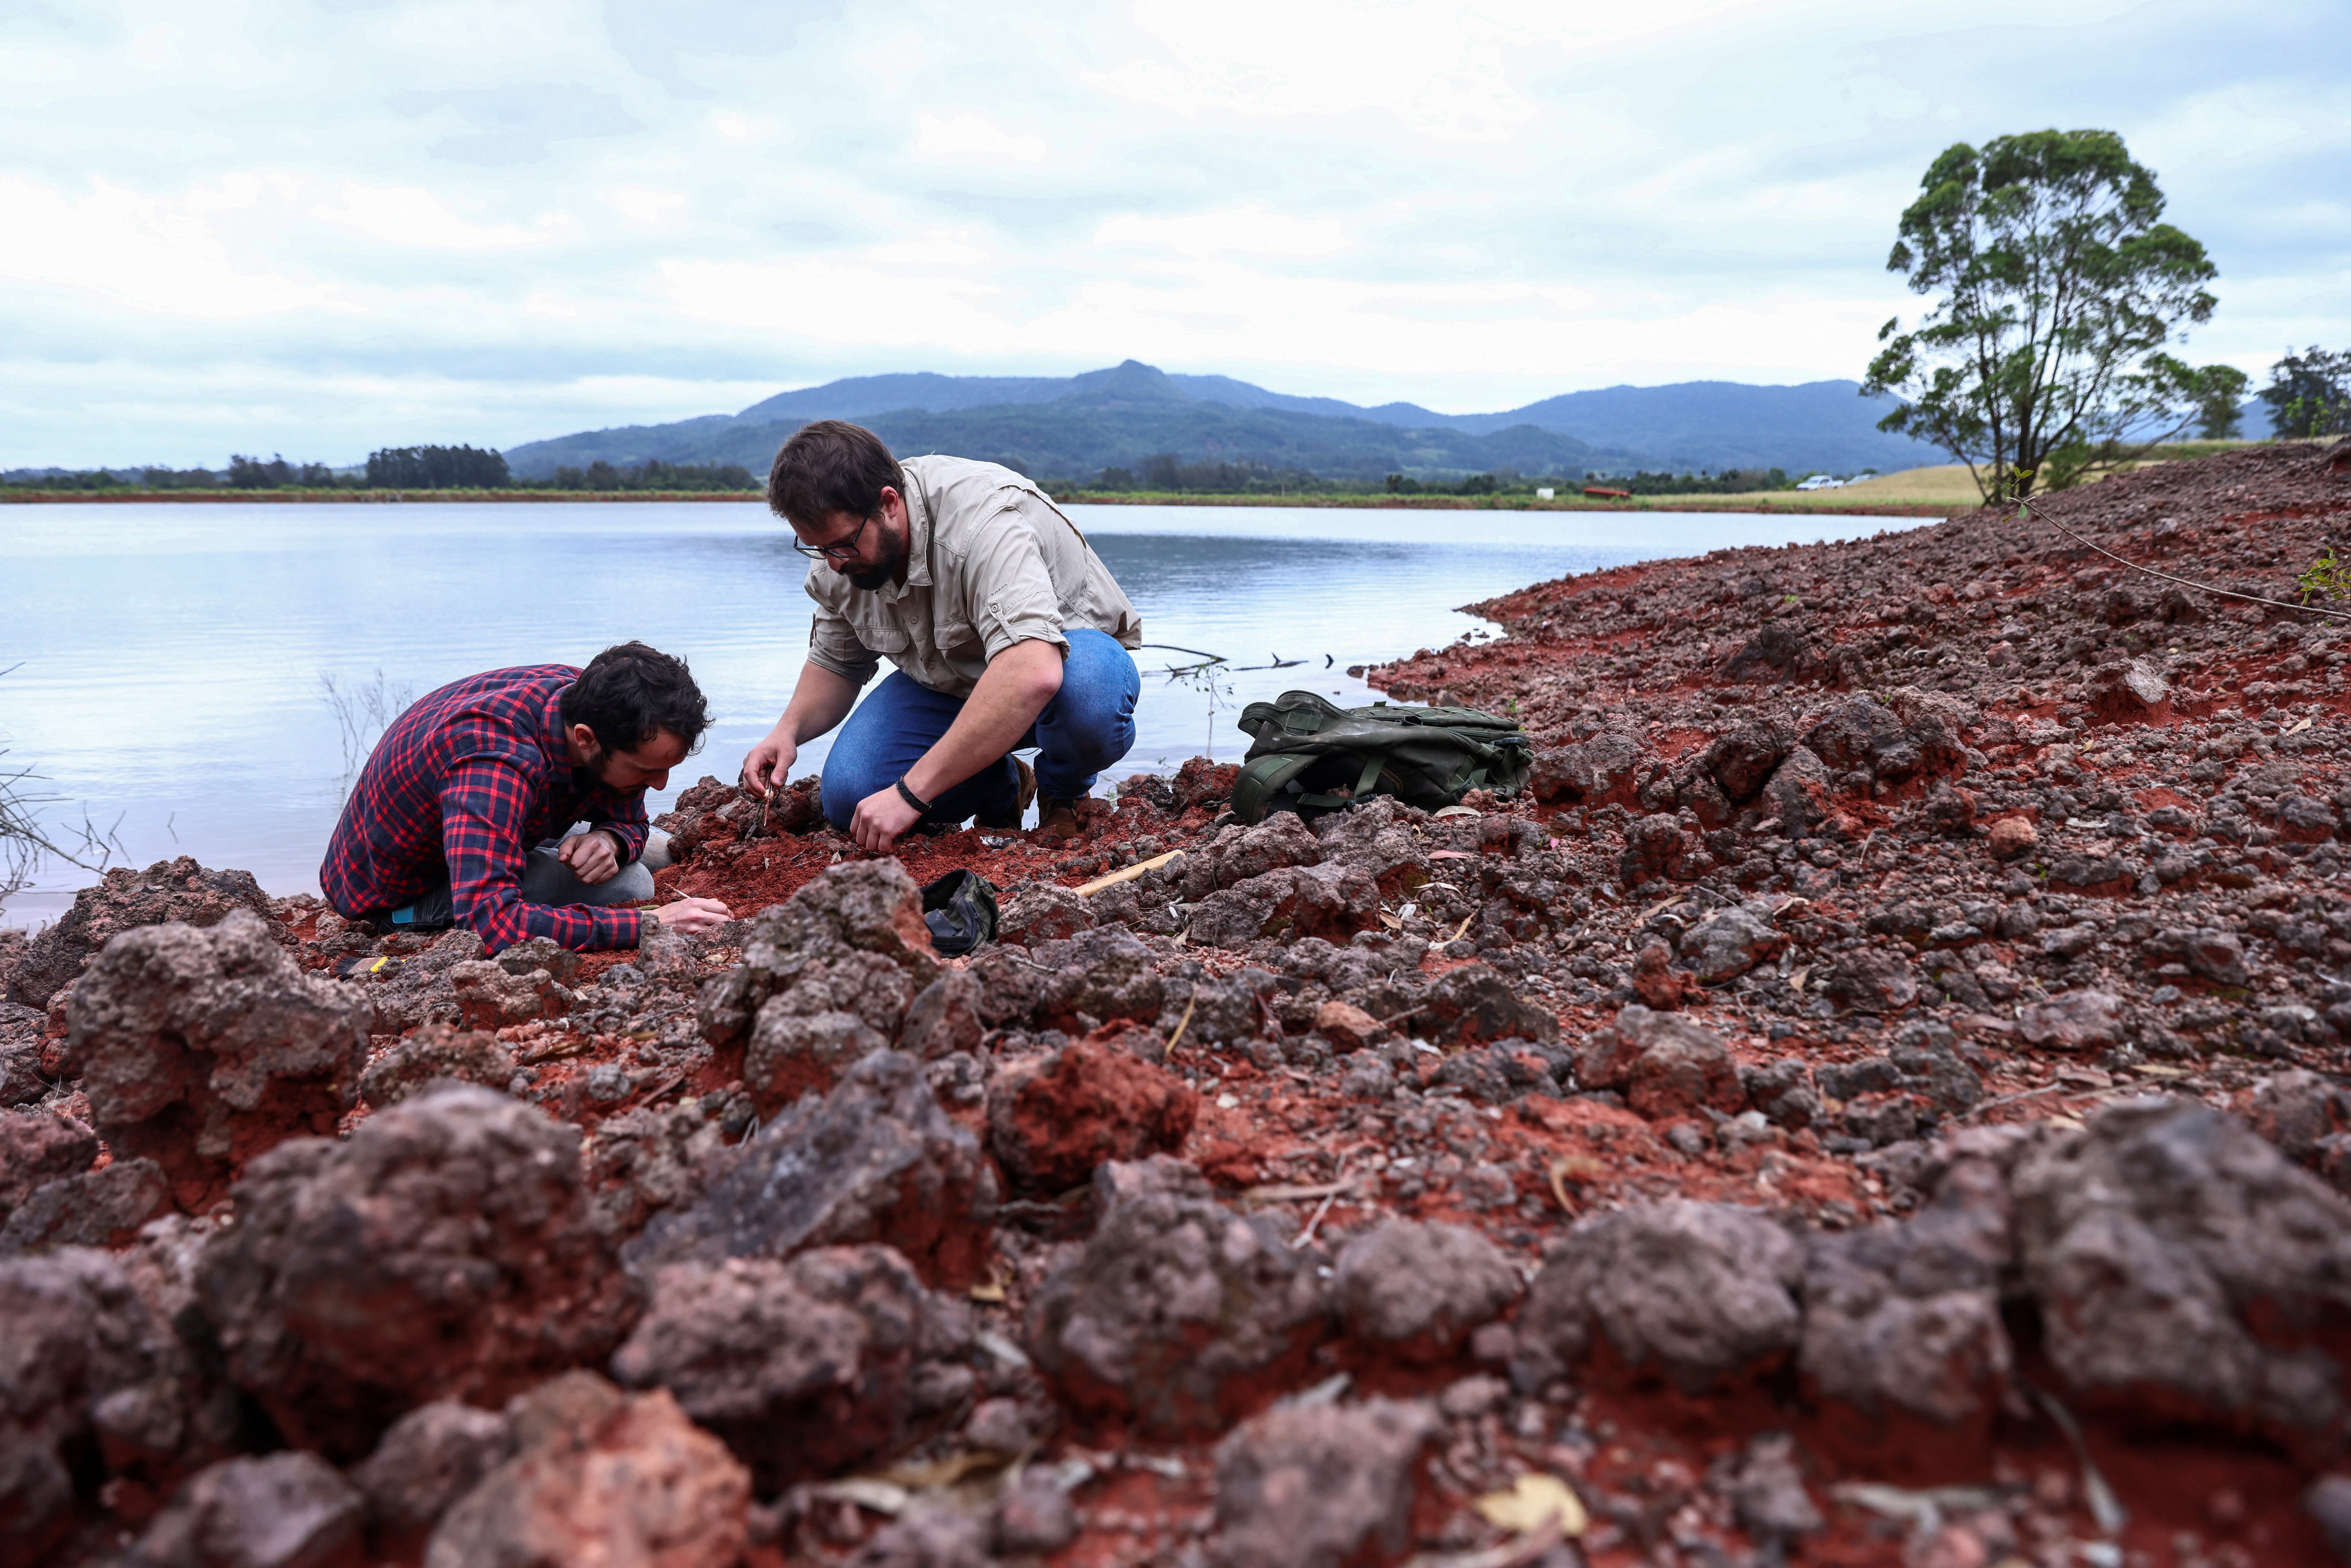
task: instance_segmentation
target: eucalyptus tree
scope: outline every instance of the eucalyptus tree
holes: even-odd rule
[[[2022,499],[2037,488],[2061,488],[2201,423],[2209,428],[2242,396],[2246,377],[2231,366],[2192,367],[2164,350],[2176,333],[2209,319],[2217,301],[2204,287],[2217,273],[2200,243],[2162,219],[2166,203],[2151,171],[2131,159],[2120,135],[2095,130],[2036,132],[1949,147],[1925,172],[1918,197],[1903,214],[1887,266],[1935,303],[1906,331],[1897,318],[1886,323],[1862,392],[1901,399],[1879,428],[1928,441],[1971,466],[1987,504]]]

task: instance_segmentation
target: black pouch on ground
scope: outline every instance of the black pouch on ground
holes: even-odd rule
[[[959,869],[946,873],[922,888],[923,910],[936,952],[950,956],[965,954],[993,939],[997,929],[998,907],[995,886],[970,870]]]
[[[1251,702],[1240,715],[1239,727],[1254,737],[1231,793],[1232,810],[1241,822],[1259,822],[1272,810],[1294,810],[1308,815],[1340,809],[1374,795],[1392,795],[1418,809],[1434,810],[1457,803],[1472,789],[1484,788],[1504,797],[1517,793],[1528,781],[1533,743],[1517,721],[1472,709],[1375,703],[1367,707],[1340,708],[1311,692],[1292,690],[1270,702]]]

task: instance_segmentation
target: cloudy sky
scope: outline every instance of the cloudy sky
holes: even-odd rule
[[[1778,382],[1858,375],[1881,322],[1917,305],[1883,265],[1896,217],[1931,157],[1951,142],[2053,126],[2119,130],[2219,265],[2220,311],[2189,350],[2260,373],[2289,344],[2351,348],[2351,8],[2338,0],[2274,0],[2259,6],[2032,0],[1300,3],[1230,0],[969,5],[815,0],[0,0],[0,465],[222,462],[233,449],[347,464],[378,444],[459,440],[502,446],[586,427],[732,411],[782,388],[882,371],[1056,374],[1139,358],[1172,371],[1228,373],[1286,391],[1479,412],[1576,388],[1708,378]]]

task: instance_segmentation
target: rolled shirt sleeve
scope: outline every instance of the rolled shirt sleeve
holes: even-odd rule
[[[601,788],[583,801],[582,810],[591,830],[611,833],[619,846],[618,863],[622,866],[632,863],[643,854],[650,826],[642,791],[622,799]]]
[[[1061,609],[1037,530],[1040,524],[1018,503],[1007,507],[994,526],[979,532],[966,563],[962,584],[969,622],[984,642],[986,656],[990,661],[1021,641],[1039,640],[1068,649]]]
[[[879,656],[860,641],[849,621],[820,601],[811,623],[809,661],[847,680],[860,689],[872,678],[879,667]]]

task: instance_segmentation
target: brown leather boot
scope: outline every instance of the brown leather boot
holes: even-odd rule
[[[1017,758],[1012,758],[1018,775],[1017,797],[1008,820],[982,813],[976,816],[974,824],[976,828],[998,832],[1019,831],[1027,809],[1036,797],[1037,786],[1033,769],[1029,764]]]
[[[1081,831],[1075,801],[1041,796],[1039,801],[1040,819],[1036,833],[1040,841],[1054,843],[1066,842],[1079,836]]]

